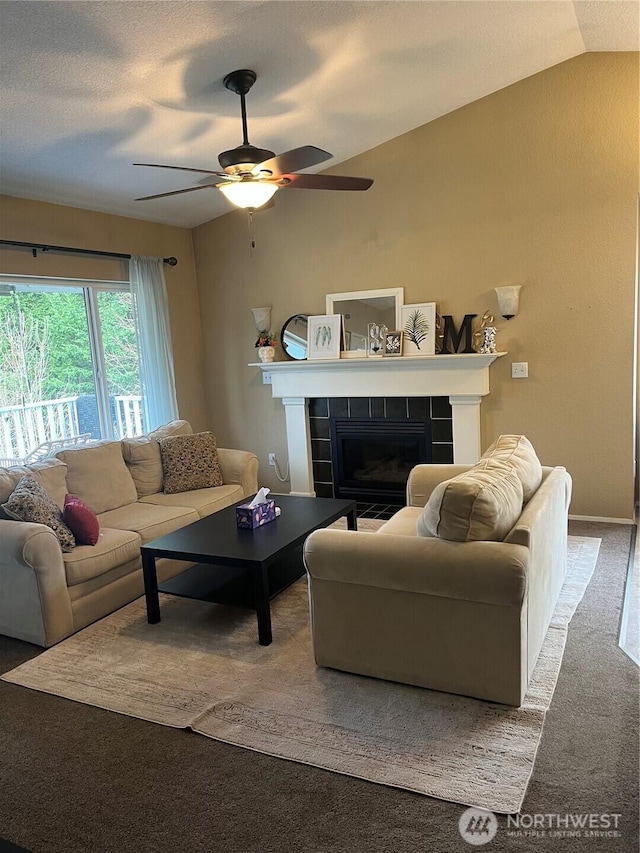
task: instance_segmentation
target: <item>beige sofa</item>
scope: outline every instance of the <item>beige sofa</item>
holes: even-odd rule
[[[0,633],[46,647],[54,644],[143,594],[140,546],[257,492],[258,460],[252,452],[218,448],[218,457],[224,485],[173,494],[162,493],[162,466],[158,439],[193,432],[187,421],[177,421],[141,438],[92,444],[82,448],[60,451],[55,458],[19,468],[0,469],[0,504],[6,501],[22,476],[30,473],[62,508],[66,492],[80,497],[97,515],[101,527],[97,545],[78,545],[69,553],[63,553],[53,530],[42,524],[0,518]],[[159,559],[157,566],[159,580],[166,580],[192,564]]]
[[[521,704],[542,644],[566,570],[568,508],[571,495],[571,479],[564,468],[539,468],[543,479],[502,541],[450,541],[434,536],[417,536],[417,526],[425,505],[438,484],[468,470],[470,466],[444,465],[419,465],[409,475],[406,506],[375,533],[324,529],[313,533],[306,541],[304,554],[309,577],[311,617],[315,658],[318,665],[516,706]]]

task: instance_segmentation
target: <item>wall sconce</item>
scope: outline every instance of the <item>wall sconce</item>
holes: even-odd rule
[[[517,315],[519,308],[519,298],[521,285],[505,286],[493,288],[497,295],[498,304],[500,313],[504,318],[508,320]]]
[[[259,308],[253,308],[251,309],[256,327],[257,332],[270,331],[271,327],[271,307],[263,307]]]

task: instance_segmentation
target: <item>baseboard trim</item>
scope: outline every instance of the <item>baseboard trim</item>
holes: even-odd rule
[[[575,515],[569,514],[569,520],[578,521],[594,522],[633,525],[636,523],[634,519],[623,518],[601,517],[593,516]]]

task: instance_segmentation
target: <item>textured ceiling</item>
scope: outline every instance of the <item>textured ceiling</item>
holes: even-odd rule
[[[307,2],[269,0],[265,2],[137,2],[46,2],[0,1],[0,70],[2,81],[0,100],[0,188],[3,193],[189,227],[229,212],[231,206],[216,189],[148,202],[134,202],[135,197],[195,185],[198,175],[135,167],[132,162],[157,162],[217,170],[217,154],[242,142],[239,99],[222,86],[223,75],[237,68],[254,68],[259,78],[247,98],[250,140],[255,145],[279,152],[310,143],[332,152],[335,158],[317,169],[332,166],[470,102],[586,51],[639,50],[638,1],[601,0],[597,2],[458,0],[407,2]]]

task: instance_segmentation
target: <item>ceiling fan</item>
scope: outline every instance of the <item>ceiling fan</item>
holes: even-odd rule
[[[249,143],[248,135],[245,97],[257,79],[256,72],[245,69],[232,72],[223,79],[224,86],[240,96],[243,133],[243,143],[234,148],[220,153],[218,160],[223,171],[218,171],[160,164],[136,163],[132,165],[178,170],[217,177],[220,181],[213,181],[210,176],[202,179],[198,185],[183,189],[139,198],[135,201],[156,199],[204,189],[217,188],[235,205],[251,210],[263,207],[270,201],[277,190],[287,188],[358,191],[367,190],[373,183],[373,179],[328,175],[306,174],[294,174],[300,170],[329,160],[333,156],[328,152],[310,145],[293,149],[276,156],[272,151],[255,147]]]

